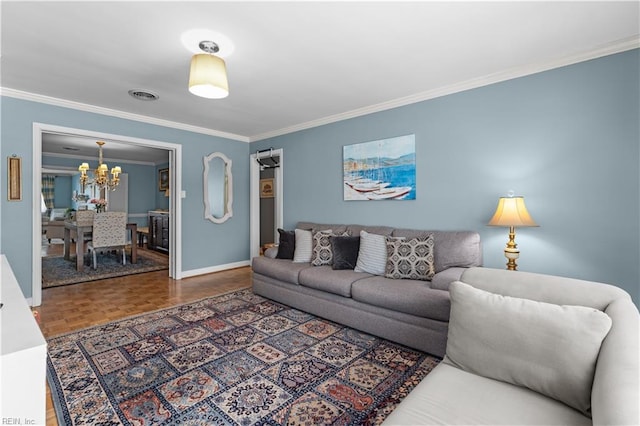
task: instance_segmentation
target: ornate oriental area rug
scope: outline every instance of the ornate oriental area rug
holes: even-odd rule
[[[85,260],[85,266],[83,272],[77,272],[75,265],[75,256],[70,260],[66,260],[61,256],[50,256],[42,258],[42,288],[47,288],[116,277],[120,276],[154,271],[168,269],[168,256],[147,251],[138,251],[137,260],[135,264],[130,263],[130,257],[127,257],[127,265],[122,265],[120,255],[112,254],[99,254],[96,271]],[[91,258],[87,255],[86,260]]]
[[[48,340],[48,380],[60,424],[141,425],[171,425],[338,424],[342,425],[379,424],[440,360],[421,352],[350,329],[255,295],[248,289],[75,332]]]

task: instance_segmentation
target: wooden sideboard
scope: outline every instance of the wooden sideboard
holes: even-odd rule
[[[169,212],[159,211],[149,211],[148,214],[149,234],[148,239],[148,248],[168,253],[169,251],[169,234],[170,236],[169,227],[170,219]]]

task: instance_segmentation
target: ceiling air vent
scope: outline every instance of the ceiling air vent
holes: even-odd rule
[[[137,89],[133,89],[128,91],[129,95],[138,100],[147,101],[153,101],[159,99],[159,96],[156,94],[148,91]]]

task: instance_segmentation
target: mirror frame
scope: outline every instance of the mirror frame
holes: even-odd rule
[[[215,152],[204,157],[203,189],[204,213],[204,217],[214,223],[220,224],[226,222],[233,214],[232,209],[233,195],[232,162],[227,156],[219,152]],[[226,189],[226,197],[225,214],[221,217],[218,218],[212,215],[209,201],[208,182],[208,175],[210,162],[215,158],[220,158],[225,164],[225,176],[227,180]]]

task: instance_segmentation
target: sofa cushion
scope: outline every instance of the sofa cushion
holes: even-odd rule
[[[356,272],[365,272],[377,275],[384,275],[385,271],[387,258],[386,237],[383,235],[369,233],[363,230],[364,231],[360,231],[360,243],[358,256],[355,269]]]
[[[360,232],[363,231],[374,234],[387,236],[391,236],[393,232],[394,228],[387,226],[381,226],[361,225],[354,224],[346,226],[350,235],[356,236],[360,235]]]
[[[65,219],[66,208],[53,208],[51,211],[49,219],[51,221],[56,221],[56,220],[60,221],[64,221]]]
[[[443,321],[448,321],[450,308],[449,293],[445,291],[430,289],[429,282],[414,280],[395,280],[378,276],[374,276],[354,282],[351,288],[351,297],[355,300],[372,305],[421,317]]]
[[[469,267],[482,265],[482,253],[480,240],[480,236],[477,232],[469,231],[431,231],[408,229],[394,229],[392,236],[397,237],[411,238],[422,237],[432,234],[434,235],[434,250],[435,272],[437,273],[452,267]]]
[[[457,366],[467,371],[487,377],[525,387],[562,402],[588,415],[590,409],[591,391],[597,359],[602,341],[611,327],[611,319],[604,313],[596,309],[579,306],[563,306],[495,294],[480,290],[456,280],[449,288],[452,301],[446,354],[448,358]]]
[[[333,230],[336,234],[340,234],[347,231],[347,226],[343,224],[323,224],[312,222],[307,222],[301,221],[296,224],[296,228],[299,229],[314,231]]]
[[[447,363],[446,359],[438,365],[422,380],[384,421],[383,425],[525,425],[592,426],[591,419],[562,403],[525,388],[469,373]]]
[[[347,269],[354,270],[357,260],[360,243],[360,236],[331,236],[331,242],[333,257],[332,269],[337,270]]]
[[[295,228],[295,247],[293,261],[295,263],[307,263],[311,262],[312,254],[312,231],[299,229]]]
[[[262,256],[252,258],[252,270],[257,273],[271,277],[292,284],[299,284],[299,278],[298,278],[300,271],[311,267],[309,263],[295,263],[291,260],[283,259],[273,259]]]
[[[402,239],[390,237],[386,237],[387,259],[385,273],[385,277],[393,279],[431,280],[435,273],[434,267],[433,244],[433,234],[429,234],[427,237],[406,239]]]
[[[299,278],[299,284],[303,286],[312,288],[339,295],[345,297],[351,297],[351,292],[352,284],[357,281],[371,276],[371,274],[355,272],[352,270],[332,270],[331,266],[325,265],[323,266],[307,268],[300,271]]]
[[[278,249],[276,257],[280,259],[293,259],[294,255],[295,247],[295,231],[291,230],[286,230],[278,228],[277,230],[279,234],[279,240]]]

